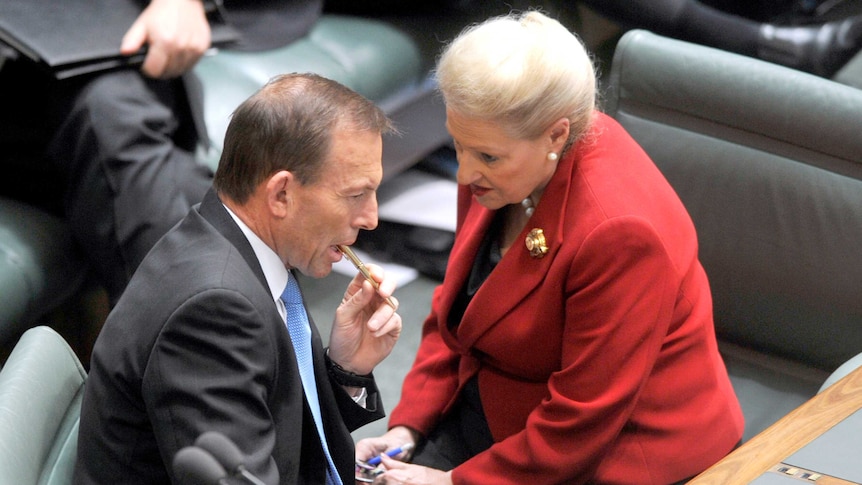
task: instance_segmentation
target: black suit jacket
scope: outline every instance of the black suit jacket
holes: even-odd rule
[[[174,454],[207,430],[221,431],[235,442],[247,456],[247,468],[269,484],[323,484],[326,463],[311,415],[306,403],[289,335],[266,284],[264,275],[250,245],[212,190],[200,205],[155,245],[134,276],[128,288],[108,318],[96,342],[84,394],[75,484],[168,483]],[[383,416],[382,402],[375,387],[369,388],[368,410],[357,405],[326,372],[320,336],[312,321],[314,364],[326,433],[332,455],[344,483],[353,483],[354,449],[351,431]]]

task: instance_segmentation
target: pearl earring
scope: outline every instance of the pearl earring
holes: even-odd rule
[[[559,158],[558,157],[557,153],[553,152],[549,152],[551,153],[548,153],[547,158],[550,161],[555,161]]]

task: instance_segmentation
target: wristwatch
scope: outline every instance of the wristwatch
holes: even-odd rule
[[[374,383],[373,374],[360,375],[346,370],[329,357],[329,349],[327,348],[325,352],[325,361],[328,374],[339,384],[343,386],[363,388],[373,386]]]

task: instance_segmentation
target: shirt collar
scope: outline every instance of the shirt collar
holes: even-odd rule
[[[281,311],[284,306],[278,304],[281,300],[281,296],[287,285],[289,274],[284,264],[276,253],[265,243],[234,213],[226,206],[224,207],[237,224],[249,242],[260,264],[270,291],[274,300]]]

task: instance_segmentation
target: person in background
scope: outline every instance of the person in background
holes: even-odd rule
[[[698,474],[737,446],[743,433],[743,415],[715,341],[709,281],[698,259],[697,234],[685,207],[649,157],[618,123],[596,109],[596,79],[590,58],[578,38],[557,21],[535,10],[491,19],[468,28],[443,50],[436,71],[459,164],[456,237],[442,285],[436,288],[414,363],[404,380],[400,401],[390,415],[388,432],[357,442],[357,460],[365,460],[412,443],[414,450],[381,459],[385,470],[376,480],[390,484],[670,484]]]
[[[379,290],[358,274],[349,284],[336,311],[326,350],[314,323],[309,321],[296,280],[296,271],[317,278],[326,276],[342,256],[336,246],[353,244],[359,231],[377,227],[376,191],[382,179],[382,134],[390,130],[390,122],[376,105],[340,84],[310,73],[278,76],[241,105],[233,115],[212,190],[147,255],[103,327],[95,345],[83,397],[75,475],[75,484],[156,484],[177,483],[171,463],[178,451],[209,431],[220,432],[241,449],[247,470],[268,484],[347,484],[353,481],[354,444],[349,432],[384,415],[382,402],[371,372],[391,351],[401,332],[401,317],[396,313],[397,299],[387,304],[396,284],[374,265],[369,266]]]
[[[59,181],[46,190],[47,179],[43,174],[33,190],[29,181],[16,180],[3,185],[4,193],[39,204],[63,216],[113,305],[119,297],[136,268],[154,243],[201,200],[213,181],[210,169],[196,159],[197,148],[208,141],[203,121],[201,88],[191,69],[211,45],[211,32],[205,12],[207,0],[150,0],[122,39],[115,39],[122,54],[131,55],[146,47],[146,55],[142,65],[61,80],[57,80],[25,58],[5,61],[0,68],[0,143],[6,159],[38,161],[35,173],[59,174]],[[231,50],[261,50],[285,45],[305,34],[320,15],[323,0],[223,0],[226,19],[240,33],[240,40]]]
[[[746,55],[829,78],[862,49],[862,14],[831,21],[812,21],[798,25],[785,25],[759,19],[763,14],[756,10],[756,5],[763,2],[717,2],[718,6],[696,0],[582,0],[584,4],[600,14],[629,28],[641,28],[651,30],[658,34]],[[790,2],[770,2],[777,5]],[[736,8],[736,3],[745,6]],[[789,11],[792,6],[784,6]]]

